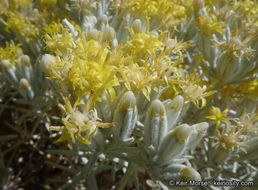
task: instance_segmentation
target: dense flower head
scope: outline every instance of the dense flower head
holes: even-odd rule
[[[18,62],[18,57],[22,54],[21,44],[16,44],[12,41],[10,42],[6,42],[6,46],[5,48],[1,47],[0,48],[0,60],[8,60],[14,67]]]
[[[231,125],[230,125],[222,129],[217,131],[217,138],[220,143],[228,149],[241,148],[246,148],[249,146],[246,144],[253,134],[256,134],[258,130],[257,125],[256,125],[258,120],[257,113],[253,113],[251,116],[246,113],[246,109],[245,109],[239,119],[237,118],[232,120],[236,123]]]
[[[63,27],[63,24],[54,22],[45,27],[45,32],[44,41],[46,45],[46,49],[50,51],[51,52],[55,53],[58,55],[64,55],[68,53],[68,51],[74,48],[74,43],[72,38],[72,34],[70,33],[68,28]]]
[[[206,36],[210,36],[214,34],[216,32],[223,34],[225,34],[223,28],[225,25],[224,23],[220,22],[217,21],[217,17],[213,15],[212,16],[212,17],[203,16],[199,17],[197,21],[198,23],[198,27],[199,27],[201,32]]]
[[[12,17],[11,17],[7,20],[7,24],[6,31],[9,32],[11,30],[16,33],[23,37],[28,37],[26,38],[32,39],[36,37],[39,33],[39,32],[38,28],[33,25],[29,19],[25,17],[24,19],[21,15],[16,15]]]

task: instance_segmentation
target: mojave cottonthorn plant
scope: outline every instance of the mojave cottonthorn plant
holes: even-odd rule
[[[31,188],[40,181],[40,188],[47,189],[185,189],[193,188],[214,189],[233,189],[241,185],[256,189],[258,185],[258,164],[257,107],[258,87],[257,76],[258,2],[249,0],[120,0],[1,0],[0,5],[0,59],[1,63],[0,78],[0,104],[1,122],[0,145],[1,149],[0,164],[1,177],[0,184],[3,189]],[[37,161],[27,169],[19,163],[33,163],[33,158],[40,158],[41,164]],[[20,156],[23,149],[34,150],[26,156]],[[34,172],[36,176],[33,180],[26,179]]]

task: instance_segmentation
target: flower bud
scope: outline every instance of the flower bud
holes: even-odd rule
[[[179,95],[172,100],[167,100],[164,102],[167,114],[168,122],[168,130],[169,130],[173,129],[178,119],[181,112],[182,108],[184,104],[184,100],[183,96]]]
[[[137,116],[136,99],[133,93],[134,92],[128,91],[122,96],[118,105],[115,112],[114,116],[114,120],[115,126],[111,129],[113,129],[115,139],[118,139],[123,141],[126,142],[130,140],[130,138],[129,138],[132,133],[137,121]]]
[[[166,181],[173,180],[190,181],[201,181],[201,177],[199,173],[194,169],[191,167],[180,164],[174,164],[162,170],[161,173],[163,177]]]
[[[156,152],[160,144],[167,132],[167,118],[165,108],[161,101],[157,99],[152,102],[146,117],[145,119],[144,128],[144,139],[145,147],[153,146],[153,147]]]
[[[1,64],[3,71],[7,71],[11,68],[13,67],[11,63],[7,60],[2,60],[2,64]]]
[[[116,37],[116,33],[115,30],[111,27],[107,27],[104,29],[103,36],[103,41],[112,42],[113,42],[113,39],[114,41]]]
[[[187,167],[183,168],[180,172],[180,177],[182,181],[201,181],[201,177],[199,173],[197,171],[190,167]]]
[[[139,19],[137,19],[133,21],[132,26],[134,33],[140,33],[141,32],[142,24],[141,20]]]
[[[23,78],[20,80],[20,87],[25,90],[27,91],[31,89],[31,87],[27,79]]]
[[[34,92],[33,92],[29,83],[27,79],[23,78],[20,80],[20,87],[24,90],[25,90],[27,95],[31,98],[35,97],[34,96]],[[23,92],[22,93],[23,95]]]
[[[56,57],[53,56],[48,54],[44,54],[46,55],[43,55],[40,61],[40,66],[43,71],[48,75],[51,75],[52,73],[52,65],[55,64],[56,60]]]
[[[27,55],[22,55],[20,58],[20,64],[23,66],[27,66],[27,67],[31,66],[31,64],[30,57]]]
[[[192,126],[192,132],[189,138],[188,142],[187,149],[194,149],[200,142],[203,137],[206,133],[208,128],[209,128],[209,126],[207,122],[201,122],[203,123],[199,123]]]
[[[1,63],[2,69],[2,70],[8,73],[10,78],[8,79],[11,80],[13,82],[17,83],[18,81],[16,74],[16,68],[7,60],[2,60],[2,65]]]
[[[171,163],[173,158],[174,158],[181,155],[185,149],[188,139],[192,131],[191,127],[190,126],[186,124],[183,124],[177,127],[167,134],[161,143],[160,147],[158,151],[158,156],[156,159],[156,160],[159,165],[163,165]]]

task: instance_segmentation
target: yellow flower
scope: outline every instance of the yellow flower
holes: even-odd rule
[[[222,113],[218,107],[216,107],[212,106],[210,111],[212,115],[206,116],[207,119],[214,120],[216,121],[216,129],[220,129],[219,128],[221,124],[221,122],[223,122],[229,124],[230,124],[230,121],[227,119],[226,118],[228,110],[226,108]]]
[[[220,132],[221,131],[217,130],[217,137],[219,142],[227,149],[233,149],[234,147],[239,148],[248,148],[245,141],[247,140],[243,138],[243,134],[238,130],[236,126],[229,126],[229,127],[224,129]]]
[[[125,50],[128,55],[132,56],[136,62],[139,61],[144,61],[147,57],[152,56],[152,58],[155,58],[157,52],[162,50],[164,45],[159,39],[159,37],[155,35],[148,32],[146,33],[138,33],[134,34],[131,29],[130,35],[131,34],[132,39],[130,41],[128,38],[127,42],[124,47],[125,47]]]
[[[207,16],[204,16],[198,17],[197,22],[198,26],[201,31],[201,33],[205,35],[206,36],[211,36],[216,32],[220,33],[224,35],[225,33],[223,29],[223,28],[225,25],[224,23],[220,22],[217,21],[217,17],[213,15],[212,14],[212,18]]]
[[[179,87],[179,91],[182,91],[175,94],[180,94],[180,93],[184,94],[185,98],[186,98],[186,102],[190,101],[191,102],[198,108],[203,109],[206,105],[206,100],[205,98],[212,95],[216,93],[216,91],[212,90],[208,90],[209,86],[208,82],[203,80],[202,77],[198,78],[198,73],[194,72],[189,76],[182,76],[178,74],[177,78],[175,81],[172,77],[172,80],[170,80],[170,83],[173,88],[173,85],[175,89],[178,89],[178,87],[175,87],[175,84],[180,86]]]
[[[39,30],[35,25],[31,23],[30,19],[28,17],[24,17],[20,14],[19,14],[9,17],[6,24],[6,28],[5,28],[7,32],[11,32],[9,31],[11,30],[17,34],[18,35],[24,38],[25,37],[30,38],[28,39],[33,39],[38,36],[39,32]]]
[[[0,48],[0,60],[7,60],[13,65],[11,66],[15,66],[18,62],[18,57],[24,53],[22,53],[21,44],[14,45],[16,44],[12,41],[9,43],[10,42],[6,42],[6,46],[5,48],[1,47]]]
[[[242,1],[235,1],[233,7],[234,10],[250,18],[252,17],[257,18],[258,12],[258,5],[256,1],[248,0],[244,0]]]
[[[63,97],[65,104],[63,107],[63,112],[64,112],[66,116],[62,119],[64,126],[52,126],[51,125],[50,130],[55,131],[62,131],[62,133],[58,140],[56,142],[68,141],[70,144],[75,141],[76,138],[80,143],[85,144],[91,144],[90,141],[95,132],[97,127],[106,128],[112,127],[114,125],[111,123],[104,123],[100,122],[100,120],[97,116],[97,112],[94,108],[90,110],[90,106],[92,99],[92,97],[90,96],[86,105],[83,105],[83,112],[79,111],[78,108],[78,101],[74,104],[73,108],[69,100],[69,96],[68,98]]]
[[[256,79],[237,85],[224,85],[222,88],[222,93],[225,98],[243,98],[245,96],[250,96],[257,100],[258,96],[258,80]]]
[[[121,67],[120,71],[119,71],[122,77],[121,83],[122,82],[123,82],[127,89],[134,92],[141,91],[148,100],[150,100],[150,95],[151,89],[158,90],[155,86],[157,79],[157,77],[156,76],[151,74],[145,67],[141,67],[136,64],[133,64],[133,63],[126,67]]]
[[[65,55],[75,47],[74,41],[71,33],[70,33],[68,28],[62,27],[64,26],[60,23],[53,22],[43,29],[45,30],[44,41],[46,45],[46,49],[52,52],[52,53],[56,53],[56,54],[61,56]]]
[[[115,7],[119,10],[128,11],[132,16],[137,17],[150,17],[151,20],[155,19],[160,21],[163,26],[168,27],[174,26],[179,24],[181,20],[185,17],[186,13],[186,10],[181,1],[175,2],[168,0],[158,0],[160,1],[152,0],[114,0]]]
[[[221,130],[222,131],[217,130],[217,135],[218,141],[224,145],[226,149],[233,149],[234,147],[239,148],[247,148],[246,142],[248,141],[250,136],[253,136],[253,134],[257,133],[258,129],[257,125],[258,118],[257,113],[253,113],[251,116],[246,113],[246,109],[244,109],[242,115],[238,118],[232,119],[235,123],[234,125],[230,125],[227,127]]]
[[[237,26],[235,26],[234,31],[233,29],[231,40],[230,38],[229,42],[225,41],[214,41],[222,50],[226,50],[227,55],[232,58],[236,60],[237,59],[243,55],[246,59],[249,59],[251,55],[252,56],[255,51],[249,47],[248,46],[252,40],[252,37],[249,37],[242,41],[238,34]]]
[[[57,0],[40,0],[41,7],[42,6],[55,6],[57,2]]]

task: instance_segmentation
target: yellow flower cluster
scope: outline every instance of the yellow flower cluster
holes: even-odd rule
[[[137,17],[150,17],[152,21],[153,20],[159,20],[159,22],[161,22],[163,26],[168,27],[172,27],[178,25],[182,20],[183,22],[185,15],[186,17],[186,8],[182,5],[187,1],[181,1],[159,0],[160,1],[152,0],[114,0],[115,6],[119,9],[124,12],[129,12],[132,16]]]
[[[117,95],[119,86],[138,95],[142,93],[146,99],[150,101],[151,92],[159,93],[161,89],[167,89],[161,96],[162,100],[173,98],[178,95],[183,95],[186,103],[190,102],[200,109],[204,109],[206,105],[206,99],[218,92],[222,92],[220,98],[228,97],[240,98],[247,94],[257,99],[257,80],[246,80],[245,76],[254,77],[252,66],[239,77],[243,82],[239,84],[233,84],[234,80],[233,74],[242,60],[242,56],[250,60],[255,53],[251,47],[257,38],[256,2],[248,0],[232,2],[204,0],[178,0],[174,1],[166,0],[111,0],[105,7],[100,1],[88,0],[35,0],[5,0],[0,2],[0,20],[7,32],[15,34],[16,40],[22,44],[15,45],[13,41],[6,44],[6,48],[0,48],[0,60],[8,60],[13,66],[17,63],[21,45],[28,53],[36,49],[40,52],[47,51],[45,55],[34,53],[36,58],[41,56],[41,67],[51,80],[55,81],[66,97],[72,94],[75,102],[73,109],[66,109],[67,115],[63,121],[65,126],[62,130],[66,131],[66,138],[70,138],[74,141],[74,135],[80,139],[80,128],[84,128],[88,132],[88,128],[83,127],[89,120],[76,123],[81,114],[86,115],[95,112],[94,107],[96,102],[102,101],[103,94],[108,95],[113,101]],[[218,107],[213,107],[214,114],[206,117],[217,122],[216,127],[219,128],[221,122],[226,122],[226,111],[221,112]],[[234,14],[242,15],[246,23],[241,23],[235,27],[227,23]],[[89,98],[88,111],[80,112],[79,102],[84,100]],[[224,73],[228,74],[227,83],[217,82],[218,78],[222,78]],[[196,67],[197,57],[201,57],[201,63]],[[226,72],[232,63],[232,72]],[[68,99],[64,98],[65,104],[69,107]],[[218,47],[214,46],[211,42],[216,42]],[[234,58],[225,61],[225,57]],[[242,73],[238,69],[237,74]]]
[[[10,65],[15,66],[18,62],[18,57],[22,54],[21,44],[14,45],[16,44],[12,41],[9,43],[10,42],[6,42],[6,46],[5,48],[1,47],[0,48],[0,60],[7,60],[12,64]]]
[[[204,16],[199,17],[197,21],[199,27],[201,32],[206,36],[210,36],[214,34],[216,32],[220,33],[224,35],[225,34],[223,28],[225,25],[224,23],[220,22],[217,21],[217,16],[216,18],[213,14],[212,17]]]
[[[67,98],[63,97],[65,104],[63,111],[66,116],[62,119],[64,126],[52,126],[49,128],[53,131],[63,131],[62,135],[59,138],[56,142],[68,141],[71,144],[77,139],[80,143],[85,144],[90,144],[90,141],[89,141],[94,134],[96,130],[97,127],[106,128],[112,127],[113,124],[109,123],[103,123],[98,121],[101,120],[97,117],[97,113],[95,109],[91,110],[89,110],[90,103],[86,104],[83,108],[83,112],[79,111],[78,108],[78,102],[75,103],[73,107],[72,106],[70,102],[69,97]],[[90,102],[92,98],[91,96],[89,100]]]

